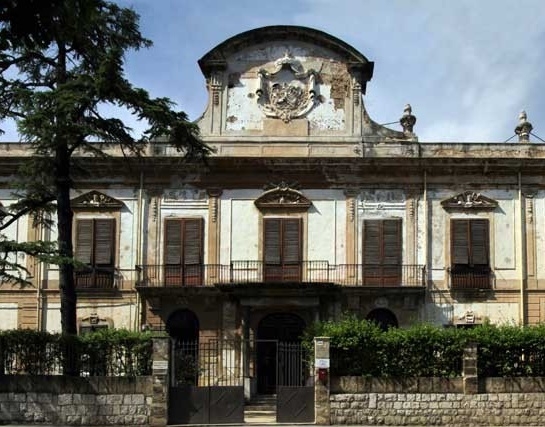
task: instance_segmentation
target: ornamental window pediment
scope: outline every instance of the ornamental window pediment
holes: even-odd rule
[[[98,191],[91,191],[75,198],[71,200],[71,205],[73,209],[120,209],[125,205],[120,201],[112,197]]]
[[[441,204],[444,209],[473,210],[492,210],[498,207],[498,202],[479,193],[474,191],[468,190],[442,201]]]
[[[301,193],[285,183],[281,183],[273,186],[266,191],[254,202],[257,208],[261,210],[268,209],[302,209],[307,210],[313,203]]]

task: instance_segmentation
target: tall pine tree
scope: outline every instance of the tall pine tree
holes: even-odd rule
[[[117,144],[124,150],[139,154],[146,145],[160,138],[169,142],[189,158],[203,158],[209,150],[200,140],[197,126],[189,122],[185,113],[173,110],[173,103],[167,98],[153,98],[143,89],[134,87],[124,76],[123,63],[125,52],[151,46],[151,42],[139,33],[139,17],[134,11],[104,0],[4,0],[0,8],[0,120],[15,119],[21,138],[32,147],[34,158],[26,167],[19,209],[30,209],[39,216],[40,207],[54,205],[56,210],[57,244],[61,301],[61,323],[63,334],[76,334],[76,294],[74,276],[72,233],[72,212],[70,202],[70,190],[73,186],[74,153],[85,151],[98,155],[104,155],[97,141]],[[130,128],[117,118],[104,115],[105,104],[128,110],[149,127],[139,136],[134,136]]]

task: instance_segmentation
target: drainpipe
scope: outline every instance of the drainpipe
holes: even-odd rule
[[[522,180],[521,173],[519,170],[518,175],[518,189],[519,195],[520,217],[521,224],[520,225],[520,237],[519,241],[521,254],[520,279],[520,317],[519,321],[522,326],[525,322],[525,305],[524,286],[527,269],[527,260],[525,222],[526,224],[524,201],[523,203],[522,186]]]
[[[428,207],[427,182],[427,173],[425,169],[424,172],[423,181],[424,185],[423,199],[424,205],[424,218],[425,222],[424,233],[424,262],[426,280],[429,274],[428,271],[432,270],[428,268],[428,237],[429,233],[428,226],[429,228]],[[427,279],[425,283],[427,284]]]
[[[142,243],[143,245],[143,240],[142,236],[143,232],[143,211],[144,213],[143,204],[143,190],[144,174],[141,170],[140,176],[140,180],[138,193],[137,210],[137,226],[136,259],[136,265],[142,265],[143,261],[142,256],[143,252]],[[139,293],[134,286],[135,298],[135,307],[134,330],[139,331],[140,309],[140,302]]]

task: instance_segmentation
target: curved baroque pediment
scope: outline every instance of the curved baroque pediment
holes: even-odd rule
[[[498,206],[498,202],[481,194],[474,191],[468,190],[442,201],[441,204],[445,209],[469,209],[473,210],[486,209],[494,209]]]
[[[257,208],[262,209],[284,209],[288,208],[308,209],[313,203],[301,193],[285,183],[281,183],[266,191],[254,202]]]
[[[105,194],[98,191],[91,191],[71,200],[71,205],[73,209],[120,209],[125,205],[120,201]]]

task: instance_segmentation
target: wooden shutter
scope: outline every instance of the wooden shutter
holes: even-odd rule
[[[381,233],[380,220],[364,220],[364,245],[363,264],[381,264]]]
[[[299,264],[301,260],[301,219],[297,218],[297,219],[283,219],[282,246],[282,260],[284,264]]]
[[[89,219],[84,220],[77,220],[76,225],[76,242],[75,258],[79,261],[90,265],[92,262],[93,240],[93,220]]]
[[[402,256],[401,251],[401,226],[402,224],[400,219],[390,219],[386,220],[364,220],[364,227],[363,263],[367,265],[381,265],[385,264],[392,265],[401,265]]]
[[[489,227],[488,220],[484,219],[482,220],[471,220],[470,232],[471,244],[471,265],[489,265]]]
[[[203,222],[202,217],[198,219],[185,219],[183,223],[183,233],[182,237],[183,245],[183,265],[189,265],[202,264],[203,260]]]
[[[114,255],[115,219],[96,219],[94,222],[94,237],[95,241],[94,248],[94,265],[109,266],[114,266]]]
[[[401,265],[401,220],[399,219],[382,220],[382,263],[388,265],[394,265],[398,266]]]
[[[458,264],[465,265],[469,265],[469,224],[468,220],[451,220],[451,250],[452,264],[454,265]]]
[[[180,265],[182,258],[182,219],[170,219],[165,221],[165,253],[164,257],[166,265]]]
[[[264,219],[264,260],[265,264],[281,264],[281,219]]]

